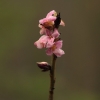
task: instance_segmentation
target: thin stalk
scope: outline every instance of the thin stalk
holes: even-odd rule
[[[49,100],[53,100],[54,91],[55,79],[55,67],[56,59],[57,59],[56,55],[53,54],[52,59],[52,61],[50,73],[50,85],[49,96]]]

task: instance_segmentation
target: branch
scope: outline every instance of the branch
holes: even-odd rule
[[[49,96],[49,100],[53,100],[54,89],[55,81],[55,65],[57,57],[57,56],[53,54],[52,59],[52,63],[50,73],[50,87]]]

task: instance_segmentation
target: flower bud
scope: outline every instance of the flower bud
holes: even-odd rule
[[[46,62],[37,62],[38,67],[41,69],[42,69],[43,72],[50,70],[51,70],[51,66]]]

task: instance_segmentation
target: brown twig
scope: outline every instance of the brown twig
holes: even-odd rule
[[[56,55],[53,54],[52,58],[53,56],[52,61],[52,63],[50,73],[50,87],[49,96],[49,100],[53,100],[54,91],[55,79],[55,67],[56,59],[57,59]]]

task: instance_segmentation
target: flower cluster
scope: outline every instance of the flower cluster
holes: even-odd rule
[[[40,40],[38,40],[33,44],[39,49],[46,48],[46,54],[49,55],[55,54],[57,57],[61,57],[64,53],[65,54],[63,50],[61,49],[62,47],[63,41],[59,38],[60,34],[58,31],[59,25],[65,26],[64,22],[62,21],[60,17],[60,12],[58,15],[57,12],[54,10],[50,11],[46,16],[46,17],[40,20],[39,21],[39,25],[38,25],[40,29],[40,35],[43,35],[38,39]]]

